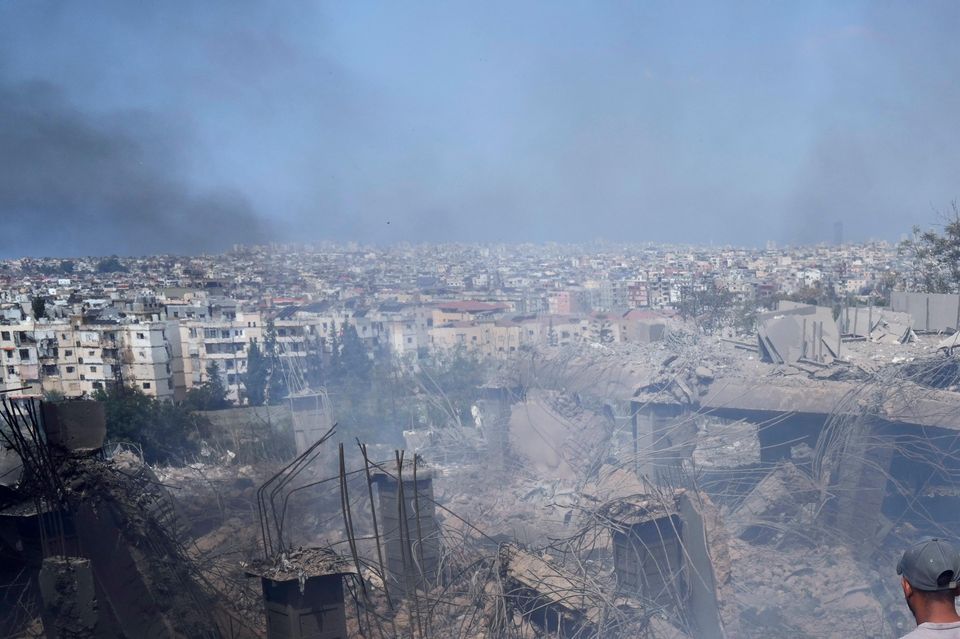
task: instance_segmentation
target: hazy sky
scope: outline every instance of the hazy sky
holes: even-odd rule
[[[897,238],[914,224],[931,224],[960,192],[960,2],[944,2],[501,2],[399,2],[95,1],[0,0],[0,216],[4,228],[1,255],[218,251],[234,242],[270,239],[392,241],[572,241],[596,239],[713,243],[812,242],[832,239],[834,221],[843,220],[847,239]]]

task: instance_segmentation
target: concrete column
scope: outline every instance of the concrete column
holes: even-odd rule
[[[50,639],[93,639],[102,635],[96,632],[98,621],[98,611],[93,574],[89,559],[63,556],[52,556],[44,559],[38,577],[39,587],[43,603],[42,617],[46,636]]]
[[[402,592],[436,583],[438,576],[440,547],[439,530],[436,522],[432,474],[428,469],[418,469],[417,480],[413,480],[412,468],[404,464],[402,487],[396,476],[379,473],[372,476],[378,487],[378,515],[385,552],[385,560],[391,591],[396,589]]]
[[[510,392],[506,389],[500,388],[484,389],[483,397],[476,403],[482,414],[482,424],[483,432],[487,445],[486,461],[488,470],[497,473],[501,473],[507,469],[511,453],[509,439],[509,427],[511,412]]]
[[[635,414],[636,466],[638,476],[645,477],[654,484],[668,486],[678,485],[683,459],[691,457],[696,441],[696,424],[690,419],[688,407],[677,404],[648,404],[639,406]]]
[[[261,576],[261,582],[267,617],[267,639],[346,639],[347,631],[343,584],[341,574],[310,576],[301,584],[298,579],[276,580]]]

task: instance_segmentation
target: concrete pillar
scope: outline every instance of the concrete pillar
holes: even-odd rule
[[[691,456],[696,443],[696,424],[689,416],[689,408],[679,404],[640,404],[635,411],[636,468],[638,476],[646,478],[654,484],[669,487],[681,485],[683,460]]]
[[[490,388],[484,390],[482,398],[476,403],[481,413],[483,434],[487,444],[486,460],[488,469],[496,473],[501,473],[507,469],[511,453],[509,439],[511,409],[510,392],[503,388]]]
[[[43,604],[42,617],[46,636],[50,639],[93,639],[103,635],[97,633],[98,611],[93,574],[89,559],[63,556],[46,557],[39,572],[38,582]]]
[[[403,592],[437,583],[440,548],[439,529],[436,522],[432,474],[429,469],[419,468],[414,482],[412,466],[405,463],[402,484],[395,474],[376,473],[372,476],[378,487],[378,505],[377,514],[381,528],[381,535],[384,545],[387,577],[390,581],[390,588]]]
[[[298,579],[276,580],[261,576],[261,582],[267,618],[267,639],[346,639],[347,631],[343,584],[341,574],[307,577],[302,584]]]
[[[613,530],[614,569],[617,578],[618,590],[636,596],[641,600],[660,605],[670,605],[682,600],[682,594],[685,589],[682,576],[683,556],[681,545],[681,523],[678,515],[665,515],[661,517],[639,522],[626,522]]]

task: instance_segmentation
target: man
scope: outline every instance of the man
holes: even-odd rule
[[[960,595],[958,584],[960,577],[960,553],[949,541],[932,539],[914,545],[905,551],[897,567],[897,572],[901,577],[901,584],[907,604],[918,625],[915,630],[906,635],[901,639],[960,639],[960,619],[955,606],[955,598]]]

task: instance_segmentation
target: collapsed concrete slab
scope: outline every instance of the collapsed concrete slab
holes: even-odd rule
[[[796,520],[804,514],[803,509],[806,505],[815,503],[819,496],[819,491],[811,478],[790,461],[785,461],[779,464],[760,481],[726,520],[735,535],[754,543],[768,541],[784,530],[798,527]]]
[[[511,609],[543,631],[565,637],[580,636],[589,636],[596,633],[603,621],[603,613],[609,602],[591,580],[564,569],[547,558],[526,551],[511,543],[501,544],[498,557],[501,579],[504,584],[502,595]]]
[[[776,364],[807,364],[826,365],[841,357],[842,342],[840,333],[830,308],[807,305],[782,305],[777,311],[759,314],[757,319],[759,352],[764,361]]]
[[[909,342],[915,338],[913,330],[913,318],[910,314],[897,312],[884,307],[844,307],[841,312],[839,322],[843,334],[848,336],[865,338],[877,343],[900,344]]]

